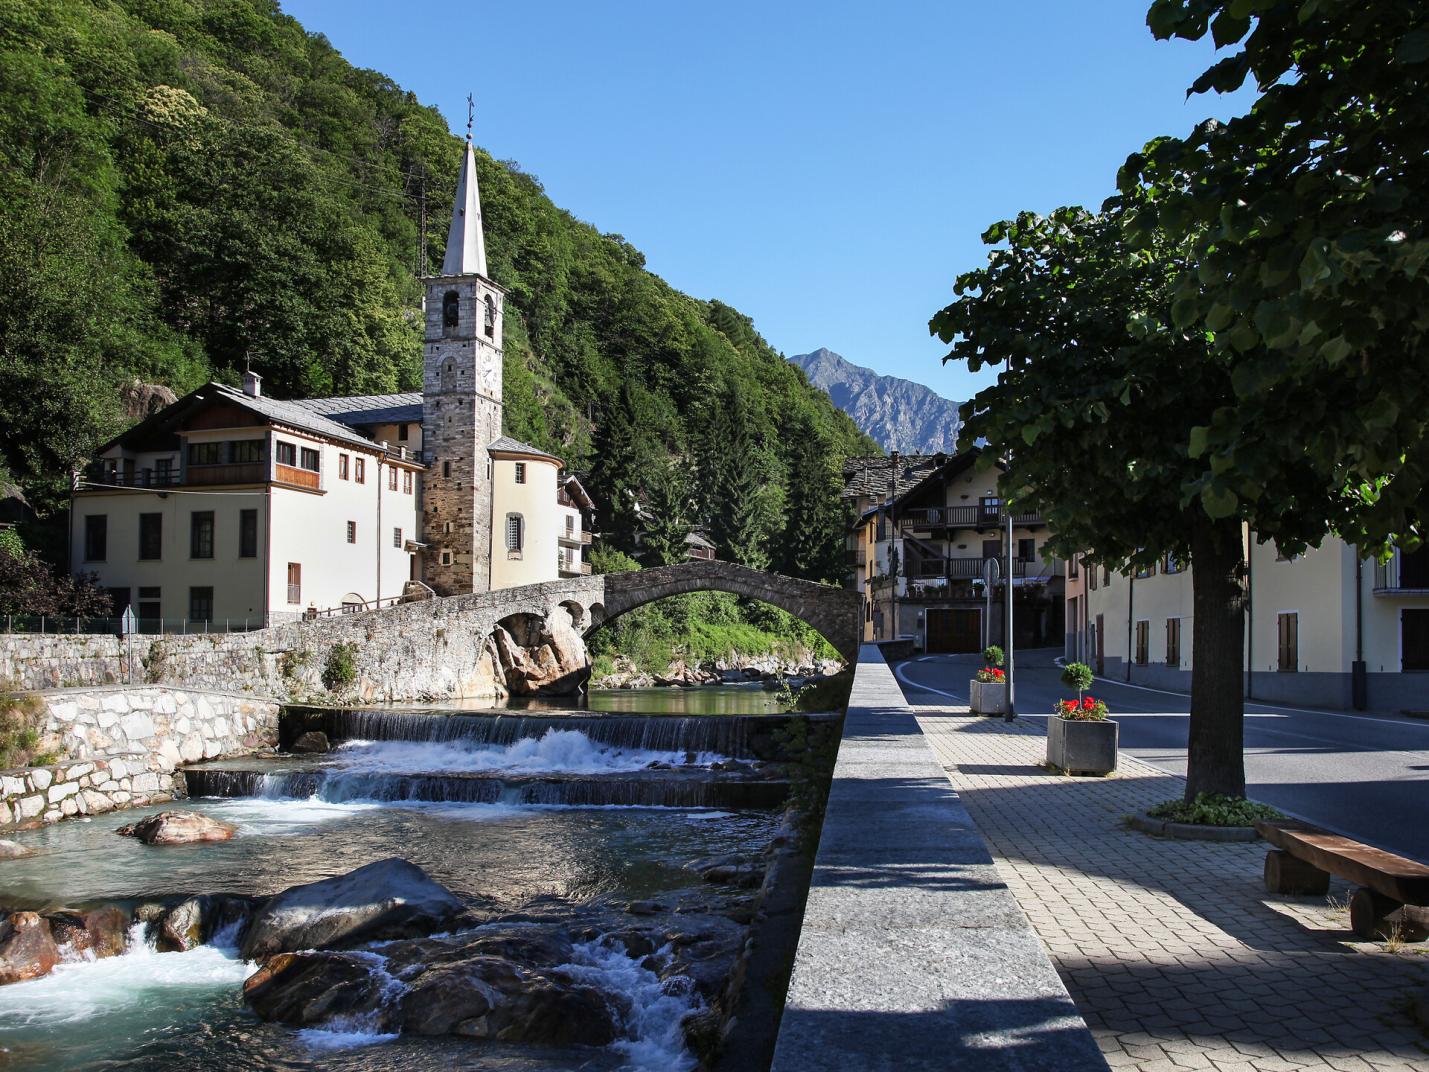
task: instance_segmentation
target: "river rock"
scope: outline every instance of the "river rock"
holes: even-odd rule
[[[75,954],[89,953],[96,958],[116,956],[125,952],[128,943],[129,915],[117,907],[109,906],[87,911],[60,911],[46,916],[53,939],[57,945]]]
[[[557,607],[547,615],[515,615],[496,628],[493,634],[497,657],[509,692],[520,695],[568,695],[579,691],[590,678],[590,660],[586,645],[569,612],[563,607]]]
[[[12,840],[0,839],[0,860],[21,858],[34,855],[34,851]]]
[[[263,903],[261,898],[219,893],[192,897],[168,908],[148,921],[156,949],[161,952],[186,951],[211,941],[224,930],[241,931],[257,905]]]
[[[617,1036],[615,1004],[620,1000],[581,982],[561,966],[574,954],[570,942],[556,934],[514,927],[502,933],[475,932],[384,944],[378,951],[309,951],[272,956],[244,985],[244,999],[261,1019],[302,1027],[320,1026],[341,1018],[344,1023],[361,1022],[369,1029],[424,1035],[446,1035],[552,1045],[606,1045]]]
[[[295,753],[304,753],[319,754],[331,751],[331,742],[324,731],[307,731],[300,735],[293,743],[290,750]]]
[[[149,845],[171,845],[232,839],[238,828],[232,824],[211,818],[195,811],[166,811],[120,828],[115,832],[121,835],[135,837]]]
[[[375,955],[368,953],[303,952],[279,954],[268,959],[242,985],[243,998],[261,1019],[299,1027],[319,1026],[339,1017],[380,1016],[385,979],[372,971]]]
[[[430,933],[450,924],[463,911],[463,903],[414,864],[398,858],[389,858],[357,869],[341,876],[291,888],[269,899],[252,917],[241,947],[244,959],[257,960],[282,952],[350,946],[373,940],[405,938]]]
[[[41,977],[49,973],[59,961],[60,955],[47,919],[33,912],[15,912],[0,922],[0,985]]]

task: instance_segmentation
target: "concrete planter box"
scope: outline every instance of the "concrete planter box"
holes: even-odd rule
[[[970,696],[970,708],[973,713],[984,715],[994,715],[1003,714],[1006,710],[1006,683],[983,683],[972,679],[969,684]]]
[[[1073,774],[1105,775],[1115,770],[1117,762],[1118,736],[1118,723],[1113,720],[1093,721],[1078,721],[1054,717],[1048,719],[1047,738],[1047,763]]]

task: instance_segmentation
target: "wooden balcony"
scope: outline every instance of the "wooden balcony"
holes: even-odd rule
[[[280,483],[311,490],[318,490],[320,486],[320,473],[305,469],[280,463],[274,463],[274,480]]]
[[[977,580],[982,578],[986,560],[980,557],[963,556],[939,559],[935,558],[909,559],[907,575],[910,580],[922,580],[942,578],[953,580]],[[1029,563],[1023,560],[1013,560],[1013,578],[1026,578]],[[998,562],[1000,578],[1005,565],[1001,560],[993,560]]]
[[[265,465],[261,462],[246,462],[205,465],[188,465],[185,475],[185,483],[191,485],[214,485],[260,483],[266,480]]]

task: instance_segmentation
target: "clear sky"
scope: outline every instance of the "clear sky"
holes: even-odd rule
[[[954,276],[986,259],[979,236],[990,223],[1020,211],[1102,203],[1125,156],[1158,134],[1183,134],[1202,118],[1244,112],[1250,96],[1185,98],[1185,88],[1212,61],[1211,43],[1155,42],[1143,23],[1149,0],[888,0],[880,4],[798,0],[683,2],[679,0],[523,0],[517,3],[414,4],[390,0],[284,0],[285,10],[330,40],[353,63],[383,71],[464,129],[466,94],[477,96],[477,143],[539,177],[553,201],[604,231],[621,233],[646,255],[649,268],[695,297],[720,299],[747,313],[770,342],[787,355],[827,346],[859,364],[915,380],[959,401],[978,386],[960,365],[940,365],[944,347],[927,334],[927,320],[950,299]]]

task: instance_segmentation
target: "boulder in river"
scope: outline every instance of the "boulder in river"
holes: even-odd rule
[[[463,911],[463,903],[414,864],[399,858],[389,858],[357,869],[342,876],[293,887],[269,899],[252,917],[242,944],[243,959],[256,960],[284,952],[350,946],[370,941],[403,938],[432,933],[450,924]]]
[[[606,1045],[616,1037],[619,1027],[608,995],[580,981],[560,966],[573,956],[570,942],[558,936],[521,927],[502,933],[474,932],[385,944],[378,951],[308,951],[272,956],[244,985],[244,999],[261,1019],[304,1027],[359,1020],[370,1029],[425,1035],[449,1035],[552,1045]]]
[[[165,811],[120,828],[115,832],[123,836],[132,836],[150,845],[171,845],[232,839],[238,828],[232,824],[211,818],[195,811]]]
[[[240,931],[262,899],[233,894],[204,894],[188,898],[148,920],[155,946],[160,952],[185,951],[213,940],[221,931],[231,928],[236,932]]]
[[[497,659],[509,691],[517,695],[567,695],[580,691],[590,676],[590,658],[584,641],[570,612],[562,606],[545,616],[525,614],[513,615],[497,627],[493,635]]]
[[[12,859],[25,857],[33,855],[34,851],[12,840],[0,839],[0,859]]]
[[[130,922],[128,914],[114,905],[85,911],[64,910],[46,915],[54,942],[72,953],[88,953],[97,958],[116,956],[126,951]]]
[[[306,753],[319,754],[331,751],[331,743],[326,733],[322,731],[306,731],[294,740],[290,750],[295,753]]]
[[[60,955],[47,919],[33,912],[15,912],[0,921],[0,985],[41,977],[49,973],[59,961]]]

